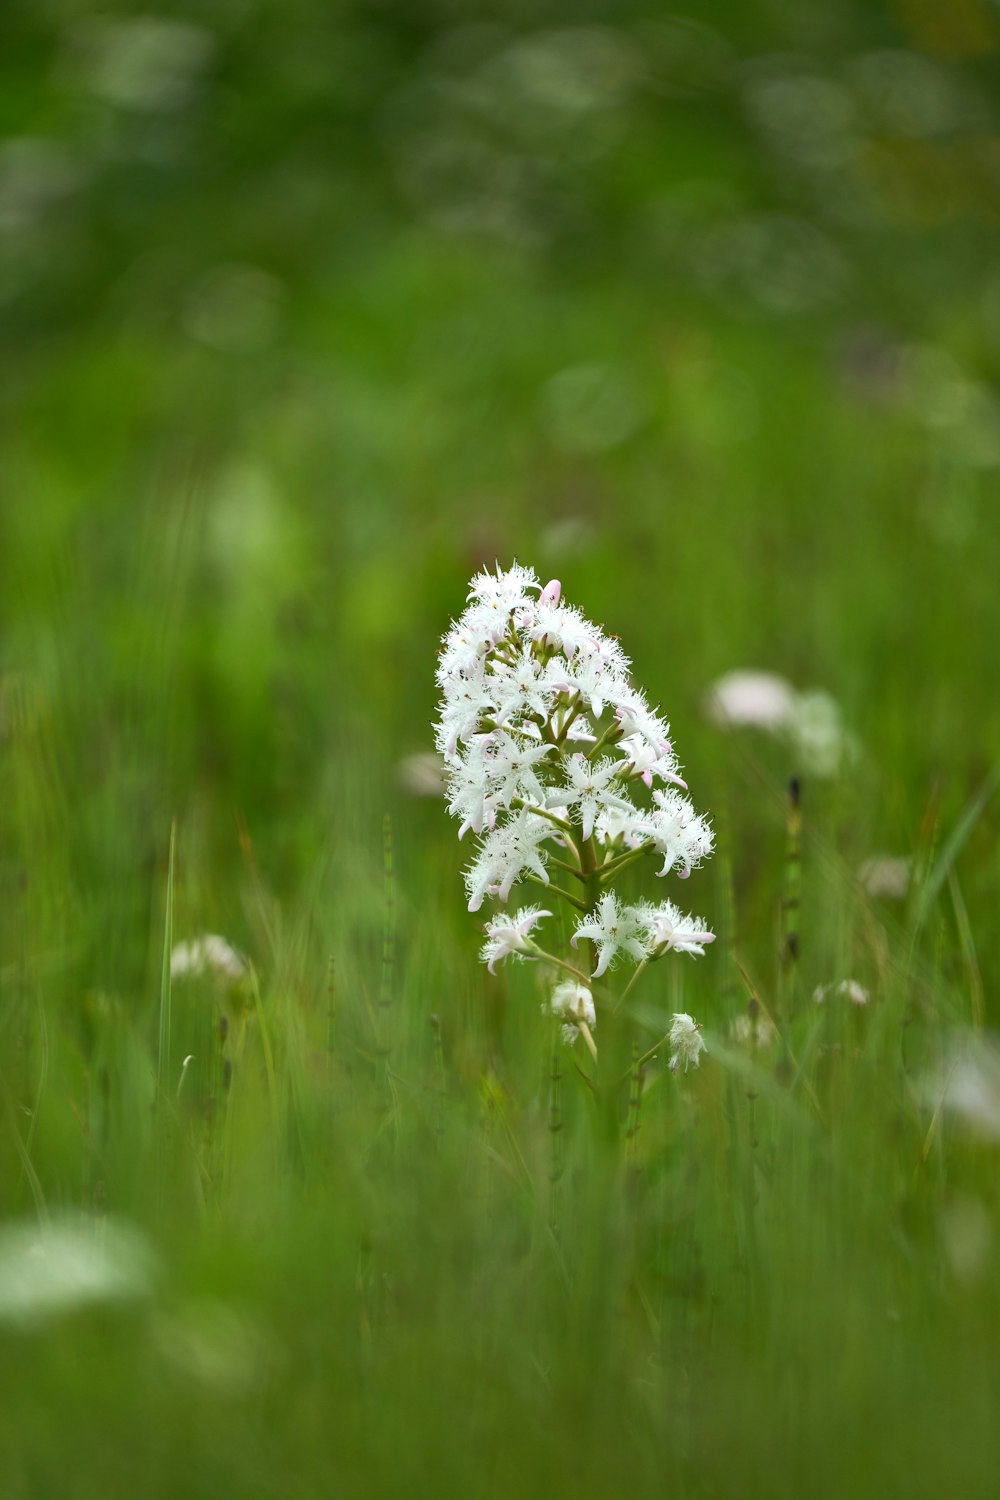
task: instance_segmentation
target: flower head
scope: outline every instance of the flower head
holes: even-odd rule
[[[705,946],[713,942],[715,937],[700,918],[682,913],[678,907],[668,900],[659,906],[646,908],[647,936],[647,952],[655,958],[671,950],[698,956],[703,956]]]
[[[673,1017],[668,1039],[672,1050],[669,1066],[672,1071],[677,1071],[682,1062],[686,1073],[689,1066],[699,1066],[700,1055],[706,1048],[698,1025],[688,1013],[676,1013]]]
[[[549,900],[565,899],[580,913],[571,942],[592,941],[596,950],[593,978],[601,978],[623,955],[636,963],[672,950],[700,955],[713,936],[700,919],[686,916],[670,903],[625,905],[609,887],[622,865],[642,856],[660,856],[662,873],[689,874],[712,849],[712,832],[686,795],[667,722],[631,678],[629,659],[616,640],[564,600],[558,579],[542,585],[534,571],[516,563],[508,569],[485,570],[472,579],[466,608],[444,636],[435,675],[441,694],[435,726],[435,744],[444,766],[448,810],[459,822],[459,838],[471,831],[479,840],[465,875],[469,911],[477,911],[489,897],[505,904],[515,884],[526,879],[550,888]],[[491,969],[505,956],[536,957],[529,934],[542,913],[523,907],[514,917],[498,917],[488,925],[482,957]]]
[[[575,1042],[583,1025],[592,1029],[596,1027],[596,1013],[590,989],[584,984],[568,979],[557,985],[550,996],[548,1007],[554,1015],[564,1020],[562,1031],[563,1039],[568,1044]]]
[[[600,978],[614,962],[621,951],[627,953],[639,962],[646,956],[646,946],[644,941],[645,915],[642,908],[620,904],[615,893],[608,891],[600,900],[592,913],[578,923],[570,944],[576,946],[581,939],[590,939],[598,950],[598,960],[593,977]]]
[[[531,955],[533,945],[527,937],[531,930],[539,921],[553,914],[532,905],[520,908],[515,914],[498,913],[486,926],[486,940],[481,951],[481,960],[486,963],[490,973],[495,973],[495,964],[509,955],[525,958]]]
[[[170,957],[170,979],[174,982],[190,978],[209,976],[224,985],[236,984],[247,974],[248,962],[229,943],[225,938],[216,934],[205,934],[196,938],[179,943],[172,949]]]

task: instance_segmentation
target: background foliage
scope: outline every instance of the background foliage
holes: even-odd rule
[[[0,1205],[10,1221],[77,1210],[141,1225],[160,1267],[149,1302],[0,1329],[3,1447],[11,1494],[353,1492],[663,1492],[988,1493],[996,1446],[995,1146],[937,1115],[917,1087],[960,1028],[993,1018],[1000,959],[995,933],[998,594],[1000,18],[988,0],[708,4],[689,17],[637,2],[221,0],[159,8],[7,0],[0,23],[0,426],[0,1061],[4,1102]],[[516,557],[563,579],[568,596],[621,637],[642,682],[670,715],[698,805],[715,813],[721,851],[690,899],[723,933],[709,958],[648,981],[646,1026],[683,1007],[704,1021],[712,1055],[696,1077],[648,1076],[638,1160],[596,1132],[567,1057],[557,1094],[565,1172],[552,1188],[551,1063],[530,968],[493,985],[474,963],[479,926],[462,908],[459,850],[439,804],[408,795],[397,765],[429,742],[435,646],[475,567]],[[720,733],[702,711],[707,685],[732,667],[761,667],[834,695],[860,754],[839,779],[805,778],[801,958],[793,974],[778,956],[788,776],[804,769],[780,742]],[[170,891],[175,938],[220,931],[251,957],[255,979],[236,994],[174,987],[169,1057],[162,1052],[164,910]],[[726,1033],[748,1002],[737,959],[785,1032],[774,1053],[747,1056]],[[868,898],[853,878],[861,861],[886,851],[915,861],[910,904]],[[869,1008],[810,1007],[813,988],[853,975],[872,991]],[[383,817],[395,854],[387,908]]]

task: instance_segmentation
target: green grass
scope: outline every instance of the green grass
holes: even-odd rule
[[[69,17],[14,5],[5,21],[3,129],[56,146],[75,174],[24,200],[14,156],[0,156],[5,379],[0,385],[0,1466],[4,1497],[432,1495],[992,1495],[1000,1463],[997,1140],[939,1104],[956,1034],[989,1060],[998,1014],[998,594],[995,219],[995,23],[972,4],[930,41],[918,18],[717,5],[709,33],[641,30],[649,15],[630,6],[590,8],[640,65],[620,103],[568,123],[557,104],[506,100],[506,41],[581,22],[559,5],[493,7],[510,32],[454,32],[448,7],[299,4],[242,27],[221,3],[190,15],[213,35],[212,62],[183,111],[116,105],[70,67]],[[619,1025],[599,1027],[604,1075],[625,1079],[598,1108],[566,1051],[553,1053],[534,965],[486,976],[459,875],[466,856],[440,803],[407,795],[397,762],[430,746],[435,648],[476,567],[517,556],[618,636],[672,724],[696,805],[714,818],[719,850],[686,889],[663,882],[720,933],[704,959],[654,965]],[[157,1267],[143,1296],[19,1320],[7,1313],[9,1234],[83,1213],[94,1244],[121,1224],[142,1234]],[[706,687],[734,667],[763,667],[834,695],[860,754],[837,779],[816,779],[782,742],[716,729],[702,712]],[[755,124],[750,81],[786,70],[849,92],[866,148],[840,168]],[[232,991],[168,978],[170,945],[221,932],[253,966]],[[709,1050],[697,1072],[645,1066],[637,1120],[628,1059],[654,1045],[680,1009],[702,1021]],[[929,65],[905,130],[857,82],[902,52]],[[476,173],[431,181],[412,166],[429,128],[485,142]],[[788,784],[803,776],[798,960],[786,957]],[[913,860],[905,901],[868,896],[857,867],[881,852]],[[754,1000],[778,1023],[779,1040],[751,1053],[731,1031]],[[850,977],[871,993],[865,1008],[814,990]],[[816,230],[839,269],[827,285],[801,226]],[[927,99],[947,123],[919,125]]]

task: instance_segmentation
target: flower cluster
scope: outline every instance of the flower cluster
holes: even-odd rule
[[[576,911],[573,948],[586,940],[588,959],[558,960],[539,946],[534,929],[552,913],[532,905],[488,922],[482,957],[491,970],[505,957],[544,958],[571,972],[578,984],[603,977],[622,955],[640,964],[672,950],[700,955],[713,936],[700,919],[684,915],[672,902],[623,905],[608,887],[624,867],[648,855],[658,861],[657,874],[687,876],[712,851],[712,830],[689,801],[665,721],[630,679],[630,663],[618,643],[562,599],[558,580],[542,586],[532,569],[516,565],[505,571],[483,572],[472,580],[467,608],[445,636],[436,674],[441,696],[435,730],[437,748],[445,763],[448,810],[459,822],[459,838],[470,832],[478,839],[465,875],[469,911],[478,911],[488,897],[505,904],[520,881],[545,887],[550,902],[562,898]],[[592,1025],[578,996],[571,1007],[558,991],[568,1029]],[[590,963],[589,976],[575,965]]]

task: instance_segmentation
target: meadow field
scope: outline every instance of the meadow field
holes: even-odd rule
[[[988,0],[878,4],[716,0],[685,15],[632,0],[218,0],[150,6],[9,0],[0,23],[0,1485],[4,1500],[370,1496],[995,1497],[1000,1485],[1000,484],[1000,14]],[[662,715],[715,850],[688,882],[631,864],[620,880],[625,901],[678,901],[716,934],[701,956],[668,951],[628,990],[627,962],[594,983],[596,1057],[552,1022],[545,963],[479,961],[491,900],[470,913],[463,876],[480,842],[449,819],[435,746],[438,653],[475,575],[519,563],[605,629]],[[706,1050],[672,1070],[668,1034],[676,1014],[694,1017]],[[525,883],[510,908],[546,894]]]

